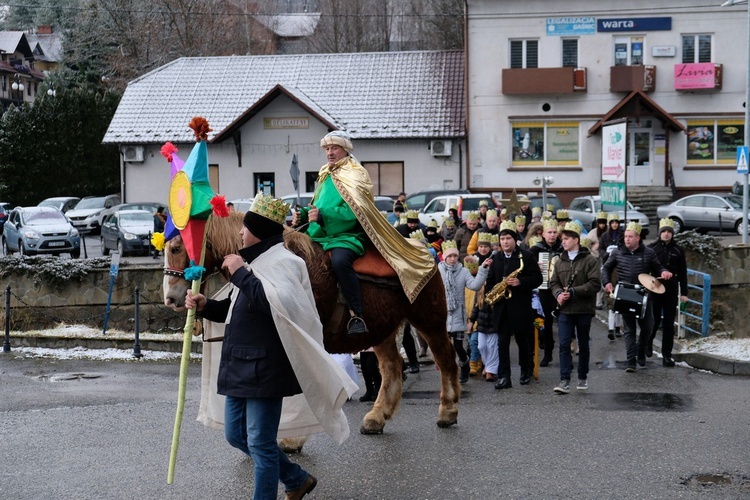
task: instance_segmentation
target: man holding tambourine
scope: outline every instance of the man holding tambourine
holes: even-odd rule
[[[636,358],[638,364],[643,367],[646,362],[646,348],[652,332],[654,319],[647,292],[648,288],[639,286],[639,274],[648,274],[654,276],[659,276],[663,281],[672,278],[672,273],[662,266],[653,250],[642,243],[641,238],[641,225],[634,221],[627,224],[624,236],[624,244],[612,252],[602,268],[602,281],[605,285],[605,291],[611,294],[616,291],[612,279],[612,273],[616,269],[619,283],[617,291],[637,290],[639,294],[643,294],[643,309],[633,308],[621,311],[625,326],[625,338],[627,357],[627,365],[626,372],[636,372]],[[661,286],[656,280],[652,279],[651,286],[656,289]],[[640,335],[636,341],[636,326],[640,327]],[[617,305],[618,298],[616,293],[615,301]]]

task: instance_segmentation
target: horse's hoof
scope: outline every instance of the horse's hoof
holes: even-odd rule
[[[443,420],[439,420],[436,422],[438,427],[443,428],[447,428],[457,424],[457,419],[454,419],[449,421]]]
[[[291,448],[287,448],[281,447],[282,451],[287,454],[296,454],[301,452],[302,451],[302,447]]]
[[[369,435],[382,434],[383,432],[383,428],[378,429],[374,429],[366,428],[363,424],[360,429],[360,433],[364,435]]]

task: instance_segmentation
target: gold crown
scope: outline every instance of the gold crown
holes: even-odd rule
[[[406,215],[401,215],[399,218],[399,224],[405,224],[407,223],[407,219]]]
[[[489,209],[486,213],[485,217],[487,218],[494,217],[498,217],[498,214],[496,209]]]
[[[551,211],[544,211],[541,217],[542,221],[550,219],[553,219],[553,215]]]
[[[448,249],[457,249],[457,246],[455,241],[451,240],[447,240],[442,243],[442,251],[444,252]]]
[[[579,242],[579,244],[581,247],[590,248],[592,242],[591,241],[589,238],[581,238]]]
[[[487,232],[482,232],[477,234],[477,245],[482,244],[491,245],[491,240],[492,234]]]
[[[434,228],[436,231],[438,228],[438,224],[436,220],[435,219],[431,219],[427,226],[428,230],[430,228]]]
[[[486,200],[481,200],[479,203],[479,207],[483,207],[482,206],[488,207],[489,205],[488,201]]]
[[[506,220],[501,223],[499,228],[499,232],[506,231],[506,230],[513,231],[515,234],[517,231],[517,227],[514,221]]]
[[[284,203],[282,200],[273,198],[271,195],[263,195],[262,190],[256,194],[249,211],[257,214],[278,223],[279,224],[284,225],[290,209],[290,204]]]
[[[410,238],[419,240],[423,240],[425,237],[421,229],[415,231],[410,233],[409,236]]]
[[[608,223],[612,221],[620,221],[619,215],[616,213],[609,213],[607,217],[607,221]]]
[[[557,229],[558,227],[558,222],[554,219],[550,218],[543,220],[543,230],[552,229]]]
[[[673,219],[669,218],[662,218],[659,222],[659,230],[660,232],[666,229],[671,229],[674,233],[675,227],[675,223]]]
[[[473,275],[478,271],[479,264],[479,260],[477,256],[471,255],[467,255],[464,259],[464,267],[468,269]]]
[[[456,210],[457,212],[458,208],[457,204],[451,204],[449,208],[449,209]]]
[[[444,220],[445,227],[454,227],[455,225],[455,220],[452,218],[454,217],[449,217]]]
[[[581,224],[575,221],[570,221],[565,224],[563,231],[569,232],[573,232],[578,235],[579,238],[581,234],[583,229],[583,228]]]
[[[537,206],[531,208],[532,217],[541,217],[542,212],[542,208]]]
[[[596,219],[598,220],[602,220],[606,221],[608,216],[606,212],[604,211],[599,211],[598,213],[597,211]]]
[[[491,237],[491,243],[492,245],[499,244],[499,234],[492,234]]]
[[[522,225],[526,224],[526,217],[523,215],[518,215],[515,217],[515,221],[517,225],[521,224]]]
[[[531,236],[530,238],[529,236],[528,245],[529,247],[533,247],[534,246],[542,241],[542,237],[540,236]]]
[[[480,216],[478,212],[474,211],[470,212],[469,212],[466,217],[466,220],[470,220],[477,221],[480,219]]]
[[[632,221],[628,223],[626,227],[626,231],[632,231],[639,235],[641,234],[642,228],[641,224],[635,221]]]
[[[555,210],[555,206],[552,204],[547,204],[546,209],[546,210],[550,212],[554,212]]]
[[[419,219],[419,215],[417,211],[415,210],[408,210],[405,215],[407,219]]]
[[[502,214],[500,215],[507,215],[507,208],[502,208],[500,213]]]
[[[556,219],[561,221],[562,220],[568,220],[569,218],[568,211],[564,209],[561,209],[556,211]]]

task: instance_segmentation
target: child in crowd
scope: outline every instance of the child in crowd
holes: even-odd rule
[[[469,336],[470,376],[474,376],[481,372],[482,368],[482,357],[480,357],[479,342],[479,334],[480,330],[478,325],[474,328],[475,319],[469,321],[467,331]],[[480,266],[490,257],[492,236],[497,236],[490,233],[478,233],[478,250],[474,255],[477,259],[477,265]],[[477,291],[467,310],[473,309],[476,306],[478,293]]]

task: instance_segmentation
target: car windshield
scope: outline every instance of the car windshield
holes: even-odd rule
[[[45,210],[41,211],[27,212],[24,216],[25,223],[32,226],[45,225],[64,222],[68,222],[66,218],[62,213],[58,211]]]
[[[62,205],[62,201],[46,200],[39,203],[39,206],[47,207],[60,208]]]
[[[96,198],[89,198],[83,199],[76,205],[75,209],[86,209],[103,208],[105,203],[105,197],[98,197]]]
[[[742,209],[743,207],[743,201],[741,197],[737,196],[725,196],[724,198],[732,207],[733,208],[738,209]]]
[[[120,220],[120,225],[123,227],[128,227],[141,226],[151,224],[153,224],[153,216],[147,213],[121,213]]]
[[[495,206],[493,201],[492,201],[491,197],[487,197],[477,198],[463,198],[462,207],[462,211],[474,211],[479,209],[479,203],[483,200],[488,201],[491,208]]]

